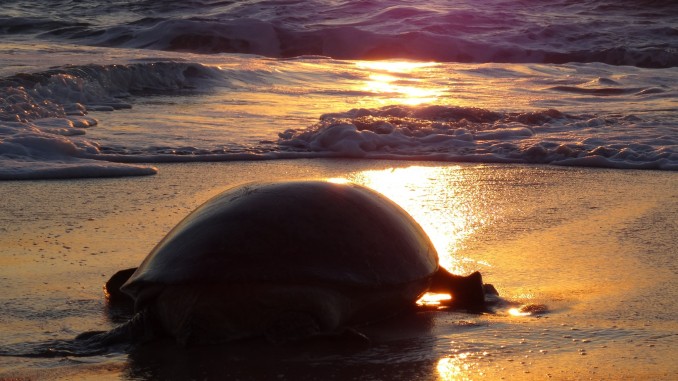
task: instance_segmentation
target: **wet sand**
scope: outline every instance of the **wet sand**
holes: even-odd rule
[[[431,236],[446,267],[461,274],[480,269],[486,281],[495,285],[503,297],[494,314],[474,315],[457,312],[422,311],[361,329],[374,341],[366,348],[324,343],[283,349],[254,342],[225,347],[183,348],[164,342],[129,353],[85,358],[50,358],[0,357],[0,378],[39,379],[182,379],[191,378],[286,379],[449,380],[478,379],[674,379],[678,373],[678,301],[678,250],[674,242],[678,232],[678,174],[669,172],[609,170],[536,166],[474,165],[382,161],[298,160],[239,163],[208,163],[159,165],[159,175],[133,178],[50,181],[1,182],[0,234],[3,249],[0,253],[0,347],[21,348],[21,343],[70,338],[86,330],[109,329],[115,325],[107,314],[101,286],[118,269],[136,266],[173,225],[202,202],[232,185],[254,180],[300,178],[345,178],[371,186],[398,202],[418,220]],[[513,309],[532,305],[534,313],[520,317]]]

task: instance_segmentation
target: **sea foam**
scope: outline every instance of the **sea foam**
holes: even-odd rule
[[[200,80],[215,76],[210,69],[201,65],[169,62],[106,66],[94,65],[66,67],[33,74],[20,74],[0,80],[0,179],[24,179],[102,177],[155,174],[155,167],[115,163],[103,158],[97,142],[86,139],[86,129],[97,125],[97,120],[86,115],[88,111],[108,111],[133,107],[122,99],[136,93],[159,91],[168,92],[196,86]]]
[[[147,163],[167,162],[268,160],[298,158],[348,158],[544,164],[617,168],[677,170],[678,164],[676,128],[669,109],[675,100],[670,69],[661,69],[666,78],[655,76],[656,71],[636,68],[614,69],[604,64],[555,66],[543,65],[505,67],[448,65],[422,66],[421,73],[398,73],[366,68],[363,64],[317,58],[276,60],[247,57],[222,57],[210,66],[181,60],[156,62],[146,59],[127,64],[65,66],[29,74],[17,74],[0,80],[0,179],[23,179],[97,177],[152,174],[157,170]],[[326,112],[357,101],[387,99],[397,86],[382,94],[380,88],[369,88],[374,75],[409,89],[430,75],[447,95],[433,104],[406,106],[388,99],[390,106],[354,108],[347,111]],[[558,97],[553,101],[536,102],[559,107],[538,108],[527,102],[516,104],[504,103],[504,97]],[[494,95],[493,85],[512,82],[516,75],[527,90],[499,88],[505,96]],[[445,103],[447,99],[473,105],[486,99],[492,91],[489,107],[454,106]],[[438,82],[447,75],[455,77],[450,82]],[[662,107],[657,111],[644,111],[643,107]],[[320,113],[304,110],[308,104]],[[96,110],[103,123],[91,116]],[[636,111],[624,109],[637,104]],[[312,119],[324,112],[316,123]]]
[[[534,112],[494,112],[478,108],[433,106],[388,106],[380,109],[354,109],[347,112],[322,115],[320,123],[303,130],[287,130],[280,134],[279,144],[294,151],[331,152],[338,156],[364,158],[429,160],[466,162],[530,163],[638,169],[678,170],[678,154],[671,149],[677,142],[675,137],[647,135],[644,143],[628,143],[632,139],[637,140],[636,132],[638,117],[615,120],[604,120],[588,115],[568,115],[554,109]],[[673,130],[669,125],[666,130],[659,129],[658,133]],[[605,130],[608,125],[614,125],[614,129]],[[585,139],[594,134],[598,139]]]

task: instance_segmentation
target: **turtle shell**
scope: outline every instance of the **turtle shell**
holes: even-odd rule
[[[339,287],[375,288],[409,284],[430,278],[438,268],[438,257],[433,245],[423,230],[407,212],[384,196],[363,186],[319,181],[294,181],[250,184],[226,191],[209,200],[186,217],[152,250],[121,290],[135,298],[146,288],[153,285],[209,283],[214,284],[254,282],[333,285]]]

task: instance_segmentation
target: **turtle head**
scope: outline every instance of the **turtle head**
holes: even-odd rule
[[[451,306],[455,308],[465,309],[471,311],[481,312],[486,310],[485,295],[485,288],[483,284],[482,275],[477,271],[467,276],[461,276],[453,274],[441,267],[440,267],[433,277],[428,292],[450,294],[452,297]]]

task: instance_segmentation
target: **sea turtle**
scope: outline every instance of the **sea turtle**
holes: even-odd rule
[[[138,268],[119,271],[105,286],[111,303],[131,297],[136,312],[131,321],[109,332],[83,334],[82,339],[109,342],[123,340],[147,340],[168,335],[185,345],[225,342],[252,337],[264,337],[273,342],[285,342],[327,335],[358,334],[354,327],[390,317],[411,307],[427,291],[451,293],[455,306],[471,310],[482,310],[484,306],[484,290],[480,273],[476,272],[466,277],[453,275],[439,266],[437,252],[422,228],[401,207],[375,191],[356,184],[321,181],[293,181],[250,184],[226,191],[209,200],[181,221],[150,253]]]

